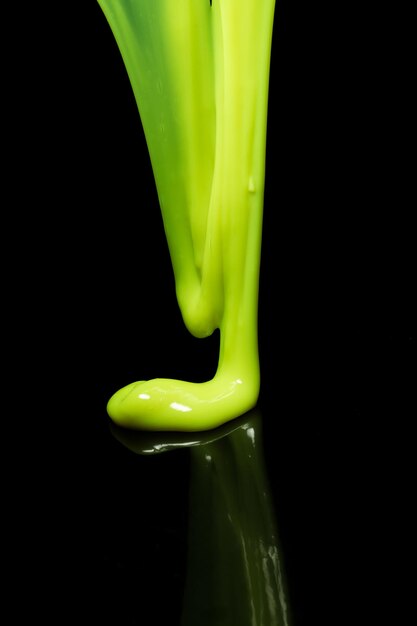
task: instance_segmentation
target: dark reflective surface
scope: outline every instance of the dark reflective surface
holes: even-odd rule
[[[187,561],[185,591],[181,622],[182,626],[247,626],[289,626],[291,622],[283,559],[279,544],[278,532],[263,455],[261,411],[255,410],[216,431],[196,435],[167,433],[162,439],[161,434],[134,433],[112,428],[113,434],[128,448],[139,454],[151,454],[189,447],[191,455]]]

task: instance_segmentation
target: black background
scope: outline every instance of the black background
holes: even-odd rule
[[[18,110],[20,131],[9,160],[18,174],[10,207],[19,207],[14,251],[19,262],[9,309],[19,320],[19,342],[7,366],[16,385],[10,422],[18,426],[8,472],[21,477],[17,488],[8,480],[13,505],[8,510],[13,567],[7,576],[18,598],[14,604],[16,615],[26,610],[56,624],[83,620],[91,624],[179,624],[185,572],[187,537],[189,458],[186,450],[151,458],[135,456],[111,436],[105,405],[111,394],[127,382],[159,376],[205,380],[215,371],[218,336],[197,341],[184,328],[176,302],[172,272],[152,172],[133,94],[112,34],[99,6],[91,1],[81,8],[71,5],[31,33],[22,97],[8,96],[8,102]],[[329,6],[277,2],[272,54],[264,221],[259,308],[259,332],[262,384],[259,405],[262,417],[264,449],[283,552],[294,625],[365,623],[378,612],[399,614],[408,599],[409,582],[405,568],[408,557],[414,452],[410,428],[415,415],[415,230],[411,224],[415,201],[411,191],[409,53],[411,46],[407,17],[380,7],[376,12],[346,3]]]

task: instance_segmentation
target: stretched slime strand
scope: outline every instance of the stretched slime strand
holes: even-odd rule
[[[124,61],[134,93],[147,142],[175,279],[177,299],[186,327],[195,337],[205,337],[220,329],[220,352],[217,370],[212,380],[201,383],[162,378],[132,383],[117,391],[108,401],[107,412],[114,422],[124,427],[157,430],[204,430],[218,426],[244,413],[256,405],[260,387],[257,322],[265,169],[265,153],[270,56],[275,0],[108,0],[98,0],[111,28]]]

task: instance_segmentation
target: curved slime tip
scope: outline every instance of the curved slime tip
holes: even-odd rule
[[[259,392],[259,383],[255,380],[216,376],[208,382],[198,383],[162,378],[132,383],[118,390],[109,400],[107,406],[107,413],[116,425],[141,430],[166,430],[199,431],[215,428],[245,413],[256,405]]]

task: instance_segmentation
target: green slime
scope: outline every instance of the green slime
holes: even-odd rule
[[[196,431],[214,428],[246,412],[257,404],[260,388],[260,372],[258,342],[258,300],[264,194],[267,115],[270,58],[275,0],[98,0],[118,45],[133,89],[148,147],[174,273],[177,299],[187,329],[196,337],[206,337],[220,330],[220,347],[217,371],[212,379],[201,383],[161,378],[129,384],[115,393],[108,402],[107,411],[114,422],[130,429]]]

